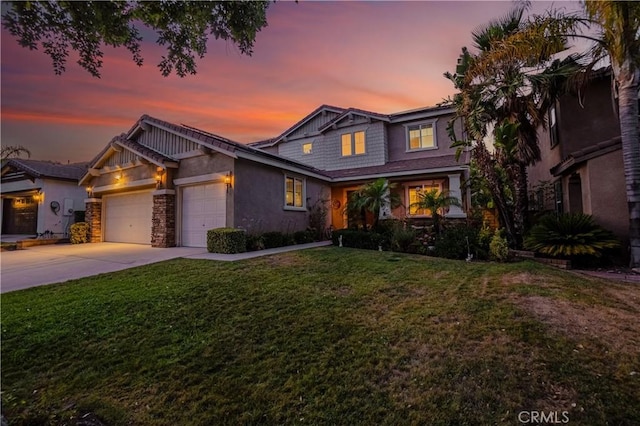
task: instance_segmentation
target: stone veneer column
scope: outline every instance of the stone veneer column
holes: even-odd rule
[[[102,225],[101,221],[102,217],[102,199],[98,198],[89,198],[85,200],[85,221],[89,226],[89,243],[102,242]]]
[[[176,246],[176,199],[175,190],[163,189],[153,191],[152,235],[152,247],[157,247],[161,248],[172,247]]]
[[[462,195],[460,179],[460,174],[448,174],[449,182],[449,196],[457,198],[462,204]],[[460,207],[451,205],[449,208],[449,210],[445,216],[448,218],[465,218],[466,214]]]

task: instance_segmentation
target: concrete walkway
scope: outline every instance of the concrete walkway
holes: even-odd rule
[[[177,258],[205,259],[223,261],[235,261],[285,252],[329,245],[330,241],[316,243],[304,244],[246,253],[234,254],[222,254],[208,253],[205,248],[189,248],[185,247],[165,248],[153,248],[147,245],[115,243],[107,243],[50,245],[31,247],[25,250],[7,251],[0,253],[0,294],[13,291],[106,273]]]

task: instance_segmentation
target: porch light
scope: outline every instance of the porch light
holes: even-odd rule
[[[90,199],[93,195],[93,188],[91,186],[87,186],[86,189],[87,195]]]
[[[164,172],[164,170],[160,168],[159,167],[155,176],[156,184],[156,188],[159,189],[161,188],[162,184],[162,180]]]
[[[119,173],[115,175],[115,178],[116,182],[120,182],[122,178],[123,177],[121,173]]]
[[[224,177],[224,182],[226,185],[228,191],[232,186],[232,172],[228,172]]]
[[[33,195],[33,200],[37,203],[39,204],[43,199],[44,198],[42,193],[43,192],[39,191]]]

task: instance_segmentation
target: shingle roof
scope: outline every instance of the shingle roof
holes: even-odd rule
[[[175,162],[175,160],[168,156],[151,149],[139,143],[132,140],[129,140],[121,136],[113,139],[112,143],[113,142],[127,148],[132,151],[142,156],[161,164],[163,164],[166,162]]]
[[[379,120],[389,121],[389,116],[384,114],[377,113],[355,108],[349,108],[344,110],[341,114],[322,126],[318,130],[321,132],[326,129],[330,127],[334,124],[339,122],[351,114],[355,114],[362,115],[375,118]]]
[[[563,161],[551,168],[551,172],[554,176],[558,176],[578,165],[586,161],[620,149],[622,148],[621,137],[615,137],[573,152],[568,155]]]
[[[366,176],[367,177],[378,175],[382,176],[404,174],[417,174],[421,172],[430,173],[435,169],[443,169],[455,167],[459,167],[465,165],[464,161],[457,162],[454,155],[445,155],[447,156],[431,157],[389,162],[383,165],[330,171],[324,172],[333,179],[345,180],[349,178],[358,179]]]
[[[78,180],[87,172],[88,162],[68,164],[63,164],[47,161],[13,158],[6,161],[3,167],[12,166],[34,177],[40,178],[44,177],[57,179],[70,180]]]

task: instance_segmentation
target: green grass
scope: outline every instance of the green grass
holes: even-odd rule
[[[533,263],[503,264],[469,263],[393,253],[325,248],[296,252],[233,263],[180,259],[80,280],[2,295],[2,409],[11,424],[73,424],[80,415],[93,412],[106,424],[166,425],[263,424],[410,424],[449,425],[515,424],[520,410],[567,411],[571,424],[640,425],[639,287],[586,278]]]

